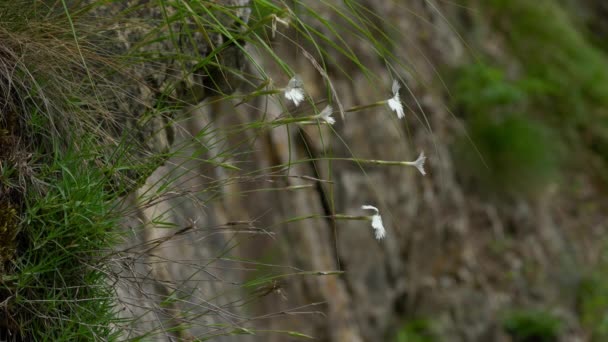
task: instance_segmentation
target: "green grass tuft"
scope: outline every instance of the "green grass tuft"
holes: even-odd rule
[[[22,335],[34,340],[92,340],[112,337],[111,324],[115,320],[113,312],[114,296],[107,283],[110,270],[100,260],[119,237],[116,228],[119,217],[113,209],[116,198],[105,190],[107,178],[101,170],[92,164],[90,154],[71,151],[56,153],[53,164],[44,167],[40,172],[40,178],[45,184],[42,195],[27,194],[23,218],[24,230],[21,237],[20,254],[14,263],[12,273],[17,275],[2,283],[11,296],[10,307]]]
[[[515,342],[550,342],[557,341],[562,324],[561,320],[546,311],[538,310],[517,310],[507,314],[503,320],[503,327],[512,337]]]

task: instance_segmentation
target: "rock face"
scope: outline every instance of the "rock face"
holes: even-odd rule
[[[93,18],[117,18],[108,30],[100,34],[97,45],[111,54],[125,59],[128,64],[128,72],[119,71],[107,81],[121,84],[122,88],[120,92],[109,90],[108,97],[113,99],[109,109],[117,119],[108,124],[108,130],[128,143],[140,147],[131,149],[140,152],[145,156],[167,153],[176,133],[171,123],[189,105],[196,104],[209,97],[232,93],[239,84],[235,77],[245,67],[246,59],[238,46],[241,42],[232,43],[227,35],[242,32],[250,14],[249,0],[231,0],[219,1],[208,9],[211,14],[205,15],[202,4],[188,8],[205,20],[205,25],[221,25],[227,32],[208,32],[189,15],[179,14],[184,9],[177,4],[163,4],[147,0],[133,0],[99,6],[87,14]],[[128,174],[127,179],[136,181],[134,188],[153,171],[148,168],[140,174]],[[133,163],[139,163],[140,156],[133,156]],[[161,165],[165,158],[159,157],[157,165]],[[207,57],[212,63],[203,63]]]

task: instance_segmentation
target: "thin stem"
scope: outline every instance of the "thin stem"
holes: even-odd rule
[[[273,126],[280,126],[295,123],[304,125],[329,124],[329,123],[322,119],[317,116],[304,116],[306,117],[285,118],[281,118],[274,120],[270,122]]]
[[[361,221],[362,220],[369,221],[371,220],[371,216],[358,216],[339,214],[335,214],[328,217],[335,219],[336,220],[357,220]]]
[[[292,218],[287,220],[280,223],[281,224],[289,223],[303,220],[312,219],[321,219],[332,218],[336,220],[347,220],[370,221],[372,216],[357,216],[340,214],[328,215],[313,214],[311,215],[301,216]]]
[[[364,105],[356,106],[350,108],[345,110],[345,112],[355,112],[370,108],[376,107],[378,106],[385,105],[387,102],[387,100],[382,100],[384,101],[380,101],[373,103]]]
[[[375,160],[366,159],[352,158],[329,158],[327,159],[336,160],[352,161],[354,162],[364,164],[371,164],[389,166],[416,166],[416,161],[397,161]]]

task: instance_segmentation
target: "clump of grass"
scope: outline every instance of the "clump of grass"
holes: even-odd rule
[[[11,319],[17,322],[21,335],[33,340],[89,340],[111,338],[116,332],[111,332],[110,325],[115,319],[112,308],[114,304],[113,293],[107,285],[109,268],[98,261],[118,239],[117,223],[119,218],[113,210],[114,196],[105,190],[107,178],[100,169],[91,164],[91,157],[84,152],[70,151],[54,155],[54,162],[40,170],[40,177],[45,183],[42,197],[32,193],[27,196],[23,216],[24,230],[21,237],[20,253],[13,263],[11,275],[4,278],[3,287],[9,295],[9,309],[13,314]]]
[[[503,327],[513,338],[517,342],[548,342],[557,341],[562,325],[561,320],[548,312],[540,310],[517,310],[507,314],[503,320]]]

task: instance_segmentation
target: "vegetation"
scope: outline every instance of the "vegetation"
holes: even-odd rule
[[[530,342],[534,341],[545,342],[557,341],[559,335],[561,324],[560,320],[548,312],[536,310],[522,310],[509,313],[504,319],[503,324],[506,331],[512,336],[515,341],[522,342]]]
[[[3,277],[3,288],[9,295],[9,312],[12,312],[11,321],[18,326],[22,335],[37,340],[49,340],[102,339],[116,337],[117,331],[112,332],[111,324],[117,320],[114,311],[114,295],[107,283],[111,270],[102,258],[116,242],[119,233],[116,229],[119,212],[112,209],[117,197],[106,190],[107,178],[101,170],[90,164],[91,156],[70,150],[56,155],[52,165],[42,166],[37,176],[48,185],[39,190],[43,193],[26,195],[19,257],[14,261],[11,274]]]
[[[571,12],[579,11],[578,5],[565,5],[551,0],[538,2],[493,0],[482,3],[483,15],[474,16],[478,27],[490,25],[498,31],[504,41],[507,55],[516,59],[505,59],[483,56],[481,62],[460,68],[452,77],[451,87],[455,109],[466,118],[468,131],[459,148],[465,170],[473,178],[481,179],[484,186],[492,185],[493,189],[501,190],[499,184],[506,184],[512,193],[535,193],[548,183],[556,181],[560,170],[580,163],[574,156],[592,160],[591,165],[602,179],[606,161],[608,129],[605,112],[608,101],[608,57],[590,36],[583,26]],[[506,75],[506,63],[518,65]],[[469,138],[478,150],[472,153]],[[492,58],[494,63],[483,62]]]
[[[494,0],[483,3],[487,13],[496,19],[497,26],[505,36],[509,50],[519,59],[522,72],[520,79],[531,79],[541,86],[542,91],[533,93],[531,113],[561,132],[559,139],[572,146],[570,154],[578,153],[586,157],[591,152],[601,157],[604,163],[600,166],[593,162],[592,167],[604,168],[606,160],[608,129],[605,112],[608,101],[608,59],[604,51],[594,43],[585,30],[568,11],[569,7],[563,6],[554,1],[537,1],[539,2]],[[545,20],[548,16],[552,20]]]
[[[508,80],[500,69],[484,65],[471,65],[458,70],[455,75],[453,104],[459,113],[463,113],[468,124],[467,136],[463,137],[458,147],[461,165],[460,169],[482,185],[503,193],[532,195],[541,191],[550,183],[556,181],[559,173],[559,157],[560,147],[558,135],[555,130],[533,115],[535,109],[533,104],[535,96],[544,90],[545,83],[532,79],[525,79],[517,81]],[[476,149],[471,149],[470,140],[475,145]]]
[[[432,321],[424,319],[414,319],[409,321],[398,331],[397,336],[395,340],[397,342],[433,342],[438,340],[434,334],[432,328]]]
[[[597,271],[592,274],[584,278],[581,282],[578,293],[578,306],[582,324],[588,329],[592,341],[602,341],[608,339],[608,280],[603,272]]]

